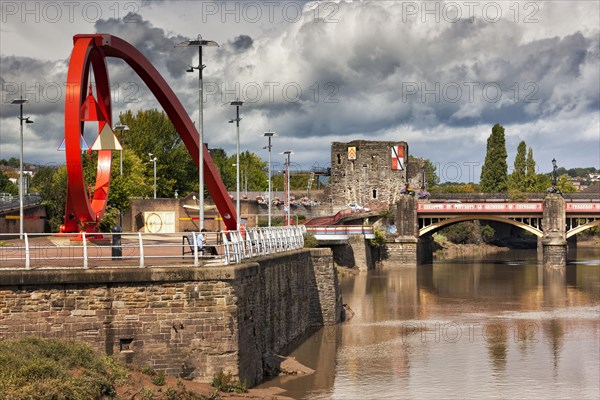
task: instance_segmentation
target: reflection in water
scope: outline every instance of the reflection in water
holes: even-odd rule
[[[507,361],[507,352],[508,348],[507,344],[508,338],[508,328],[505,324],[499,323],[490,323],[485,326],[483,334],[488,346],[488,351],[494,373],[502,372],[505,370]]]
[[[566,272],[543,270],[535,261],[438,263],[410,269],[377,270],[340,279],[344,301],[356,312],[351,320],[335,327],[324,328],[300,346],[292,355],[317,372],[313,376],[273,380],[266,385],[283,386],[293,398],[316,399],[479,398],[600,398],[600,378],[600,264],[596,259],[585,258],[578,248],[578,262],[568,266]]]

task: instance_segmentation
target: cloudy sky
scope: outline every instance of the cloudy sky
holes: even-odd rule
[[[297,167],[328,166],[331,141],[372,140],[406,140],[412,154],[433,160],[443,181],[478,181],[487,138],[495,122],[506,127],[508,162],[512,164],[519,140],[532,147],[540,171],[550,171],[553,156],[564,168],[600,166],[600,1],[452,1],[446,2],[376,1],[329,1],[317,2],[283,1],[248,2],[152,1],[29,2],[0,1],[0,80],[2,84],[0,116],[0,158],[19,157],[18,107],[5,104],[22,93],[31,101],[24,111],[36,121],[25,129],[25,161],[46,164],[64,163],[64,153],[56,150],[63,137],[64,88],[73,35],[81,33],[110,33],[135,45],[155,65],[180,98],[194,121],[198,119],[197,74],[186,74],[187,65],[198,65],[197,51],[173,46],[198,34],[218,42],[221,47],[205,49],[205,141],[232,154],[235,150],[235,127],[227,121],[235,116],[232,106],[222,105],[238,97],[246,103],[242,110],[241,147],[267,158],[262,131],[275,130],[274,153],[292,149]],[[109,65],[115,119],[121,111],[160,107],[146,87],[123,61],[112,59]]]

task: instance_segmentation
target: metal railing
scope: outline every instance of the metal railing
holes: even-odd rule
[[[500,201],[505,202],[512,201],[508,193],[444,193],[432,192],[429,197],[430,201],[443,201],[454,200],[468,202],[472,202],[491,201],[489,202]],[[598,201],[600,198],[600,193],[592,192],[576,192],[572,193],[562,193],[563,197],[568,201]],[[546,197],[547,193],[519,193],[519,199],[523,201],[542,201]]]
[[[129,233],[73,234],[57,234],[53,235],[25,233],[22,239],[15,238],[14,234],[0,234],[0,269],[21,269],[90,268],[161,267],[189,265],[197,266],[206,265],[227,265],[240,262],[256,256],[273,254],[303,248],[304,242],[305,226],[253,228],[241,231],[203,232],[204,246],[199,246],[198,232],[158,233],[147,233],[137,232]]]
[[[352,225],[340,225],[336,226],[321,226],[307,227],[306,230],[311,233],[315,235],[368,235],[374,233],[372,226]]]

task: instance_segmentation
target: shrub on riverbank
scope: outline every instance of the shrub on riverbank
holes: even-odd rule
[[[0,341],[0,398],[13,400],[26,399],[36,399],[40,400],[51,399],[93,399],[114,398],[116,394],[115,385],[125,380],[128,376],[127,368],[114,358],[97,356],[90,345],[79,343],[47,339],[29,338]]]

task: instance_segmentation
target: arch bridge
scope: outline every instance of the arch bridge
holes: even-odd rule
[[[483,220],[501,222],[516,226],[540,238],[544,237],[543,219],[544,213],[544,202],[510,202],[506,201],[494,202],[474,202],[464,203],[450,200],[446,202],[417,202],[418,233],[419,237],[432,233],[446,226],[465,221],[476,220]],[[574,202],[565,202],[565,227],[566,239],[600,224],[600,201]]]

